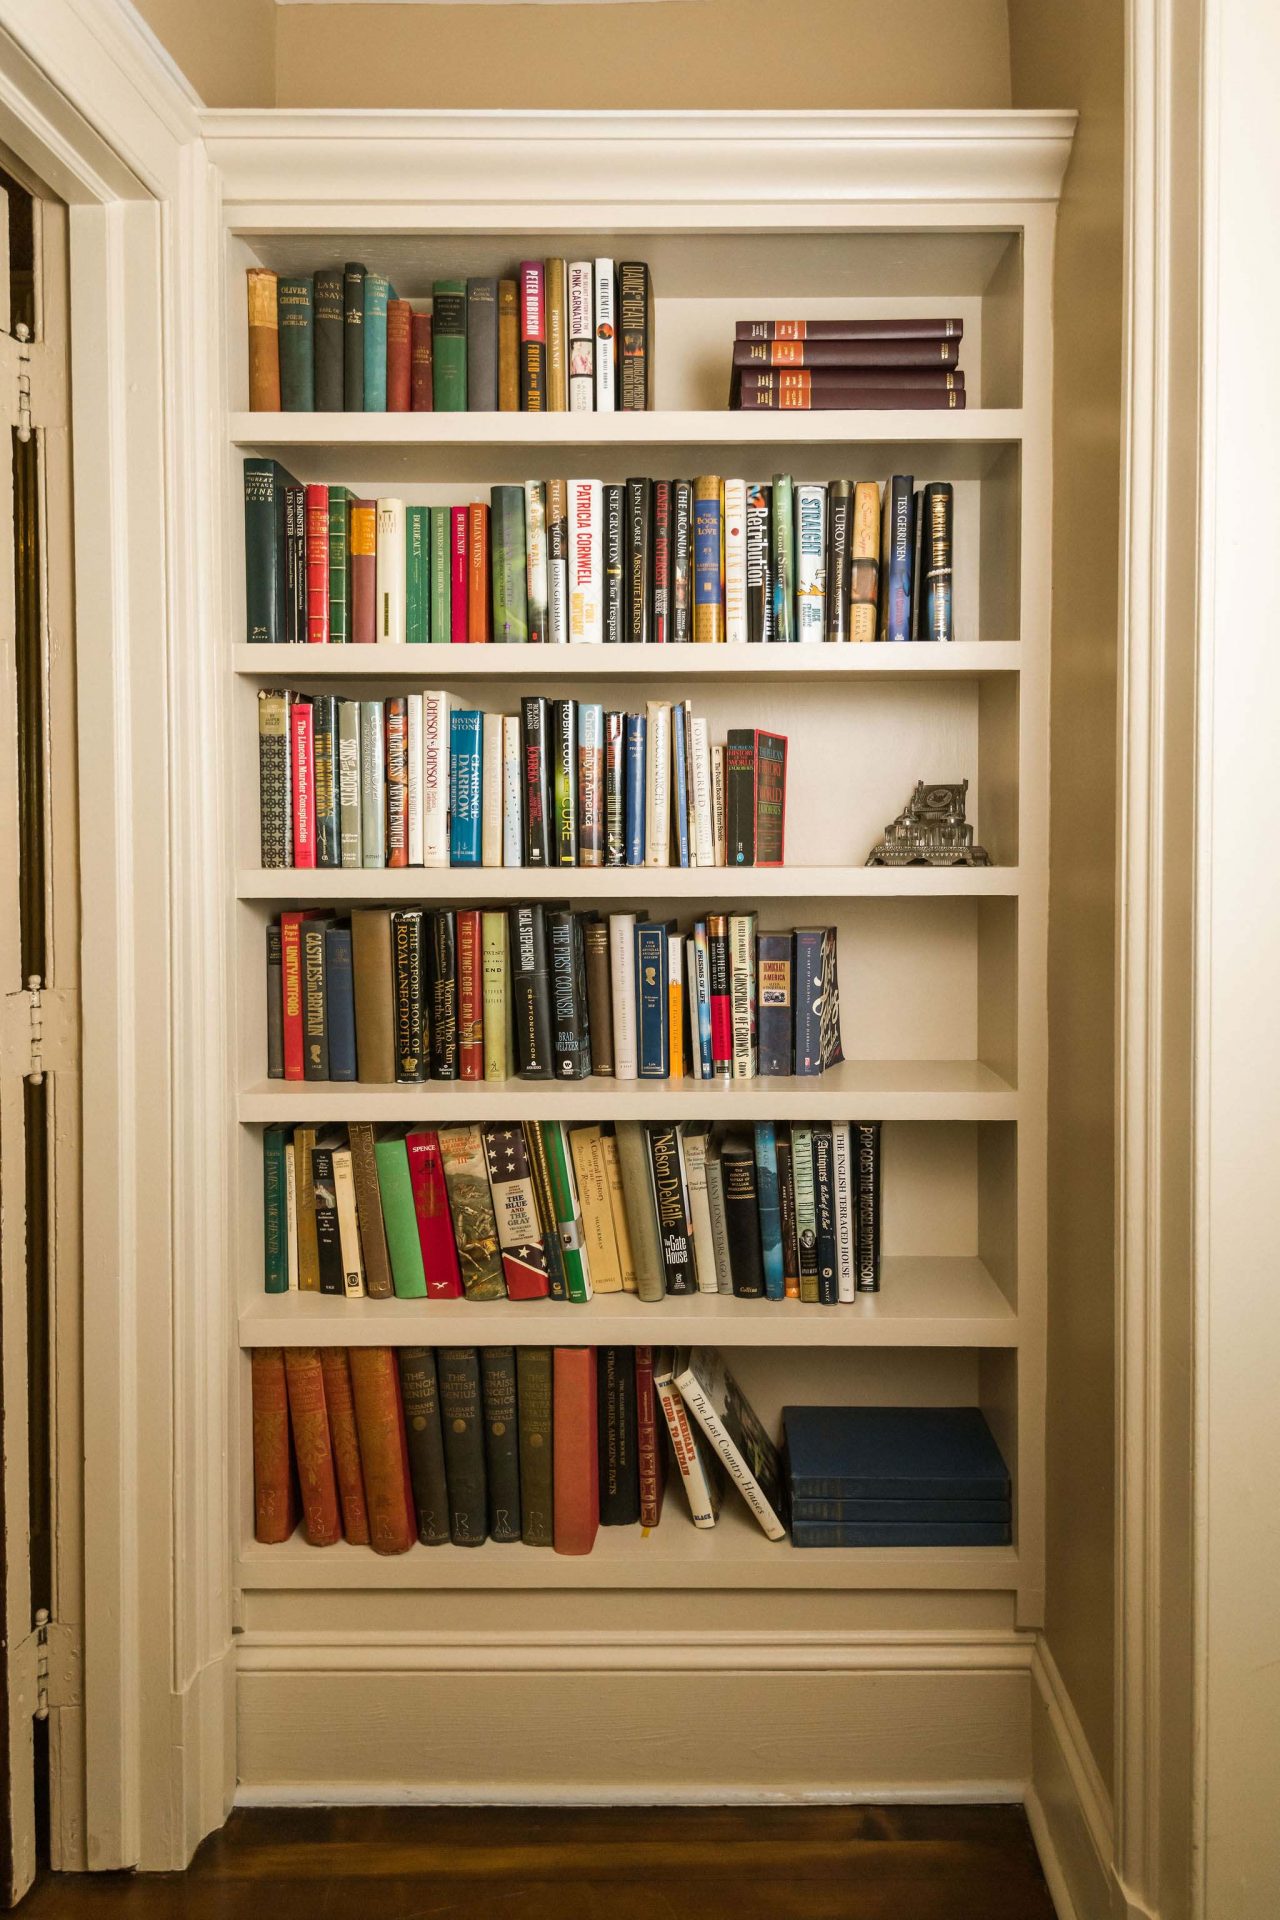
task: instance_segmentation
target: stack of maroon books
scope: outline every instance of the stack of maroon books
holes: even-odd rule
[[[906,318],[737,321],[730,398],[731,409],[835,410],[856,408],[953,409],[965,407],[965,381],[957,363],[964,324],[959,318]]]

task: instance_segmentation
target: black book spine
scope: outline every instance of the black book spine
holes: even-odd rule
[[[325,990],[330,1080],[355,1082],[357,1075],[352,940],[350,926],[329,926],[325,933]]]
[[[649,617],[652,600],[652,481],[647,478],[627,480],[627,619],[624,636],[629,643],[646,643],[650,638]]]
[[[667,1294],[688,1295],[697,1291],[688,1203],[681,1166],[678,1137],[675,1126],[655,1125],[646,1126]]]
[[[306,643],[307,605],[305,565],[305,493],[302,487],[290,483],[285,489],[285,616],[284,641],[289,644]]]
[[[722,1143],[720,1151],[727,1235],[733,1293],[737,1297],[758,1298],[765,1295],[754,1151],[754,1142],[733,1135]]]
[[[304,1077],[307,1081],[327,1081],[329,1077],[329,1062],[325,981],[325,919],[317,918],[303,921],[301,925],[301,953],[303,1004]]]
[[[577,930],[576,917],[569,908],[548,909],[545,916],[550,954],[553,1021],[554,1077],[561,1080],[584,1078],[590,1071],[590,1056],[587,1035],[585,984],[580,995],[575,949]]]
[[[316,1146],[312,1151],[312,1167],[319,1280],[319,1292],[323,1295],[342,1297],[345,1291],[345,1278],[341,1251],[332,1150]]]
[[[855,1124],[852,1129],[852,1142],[855,1165],[856,1289],[860,1292],[878,1292],[880,1284],[881,1132],[880,1122]]]
[[[619,343],[620,348],[619,407],[625,411],[643,411],[649,408],[652,375],[651,328],[651,292],[648,266],[642,262],[623,262],[618,268]]]
[[[603,487],[603,639],[606,644],[622,643],[626,637],[626,489],[622,484],[610,483]]]
[[[672,485],[671,596],[671,626],[670,637],[673,643],[687,643],[692,641],[693,599],[692,545],[693,513],[693,484],[686,480],[677,480]]]
[[[588,1077],[593,1071],[586,969],[585,924],[593,915],[578,913],[574,915],[573,932],[574,999],[579,1012],[579,1025],[582,1038],[580,1049],[580,1077]]]
[[[635,1356],[633,1348],[600,1347],[597,1351],[597,1408],[599,1460],[599,1514],[601,1526],[637,1525],[640,1517]]]
[[[455,1080],[458,1076],[457,1041],[456,926],[454,910],[441,908],[431,912],[428,953],[428,990],[430,1041],[430,1078],[438,1080]]]
[[[755,865],[756,845],[755,768],[755,732],[751,729],[729,729],[727,733],[725,762],[726,857],[729,866]]]
[[[577,704],[574,699],[554,701],[554,803],[556,864],[561,867],[576,867],[578,863],[578,799],[579,773],[577,743]]]
[[[442,1429],[447,1478],[451,1543],[462,1546],[479,1546],[487,1539],[487,1502],[479,1363],[475,1348],[441,1347],[436,1354]]]
[[[313,713],[313,776],[316,835],[316,862],[318,867],[335,868],[341,866],[339,799],[337,773],[337,698],[333,695],[317,694],[312,697]]]
[[[420,1541],[427,1546],[446,1545],[450,1541],[449,1500],[435,1356],[432,1349],[424,1347],[399,1347],[396,1351],[404,1412],[408,1456]]]
[[[779,1122],[776,1145],[784,1282],[787,1297],[798,1294],[799,1276],[799,1254],[796,1224],[791,1141],[788,1127]]]
[[[812,1132],[815,1211],[817,1232],[816,1249],[819,1304],[835,1305],[838,1301],[837,1251],[834,1194],[832,1129],[830,1123],[815,1123]]]
[[[516,1360],[513,1346],[480,1348],[479,1355],[484,1423],[484,1450],[487,1492],[487,1524],[489,1537],[498,1542],[519,1542],[522,1530]]]
[[[267,1066],[268,1078],[284,1079],[283,1038],[283,976],[281,928],[277,921],[268,924],[266,932],[266,986]]]
[[[748,643],[762,643],[771,640],[772,603],[771,536],[771,488],[765,483],[747,483],[746,540]]]
[[[342,268],[318,270],[314,277],[314,399],[316,411],[341,412],[344,408],[344,276]]]
[[[553,1458],[552,1412],[552,1355],[550,1347],[520,1347],[516,1353],[522,1541],[525,1545],[550,1548],[553,1544],[552,1462]]]
[[[344,352],[344,379],[343,402],[346,411],[359,412],[364,411],[364,349],[363,344],[365,267],[358,263],[348,263],[344,270],[344,303],[343,326]]]
[[[653,587],[650,638],[655,643],[668,644],[671,638],[672,488],[670,481],[658,480],[653,483]]]
[[[922,558],[925,536],[924,490],[915,490],[912,501],[912,528],[911,532],[912,554],[910,614],[909,638],[914,642],[923,639],[921,628],[924,598]]]
[[[511,907],[509,917],[516,1066],[518,1076],[527,1079],[552,1079],[553,1073],[550,984],[548,974],[544,908],[538,903]]]
[[[428,1077],[423,1036],[428,1030],[424,984],[424,940],[426,913],[420,907],[392,911],[391,920],[393,964],[394,1015],[397,1082],[416,1083]]]
[[[467,411],[498,411],[497,279],[472,278],[467,280]]]
[[[551,749],[548,699],[528,695],[521,701],[521,719],[525,801],[524,816],[524,865],[544,868],[552,865],[551,814]]]
[[[849,480],[834,480],[828,488],[828,541],[826,574],[825,641],[842,644],[850,639],[851,535],[853,492]]]
[[[620,867],[625,864],[626,839],[625,830],[625,714],[608,710],[605,715],[605,866]]]

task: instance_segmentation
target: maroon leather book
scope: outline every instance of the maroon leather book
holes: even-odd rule
[[[369,1517],[370,1544],[376,1552],[388,1554],[407,1551],[417,1540],[417,1524],[412,1492],[398,1368],[393,1347],[373,1347],[348,1349],[356,1422]]]
[[[818,388],[789,388],[775,392],[771,389],[749,388],[744,384],[735,403],[739,410],[802,410],[807,411],[857,409],[964,410],[966,402],[965,390],[913,387],[890,388],[853,385]]]
[[[590,1553],[599,1526],[599,1489],[596,1349],[557,1347],[553,1351],[553,1543],[555,1551],[569,1556]]]
[[[741,387],[768,388],[776,392],[793,387],[817,390],[825,388],[855,385],[859,387],[965,389],[965,374],[961,369],[929,367],[806,368],[754,368],[737,370]]]
[[[647,1528],[659,1525],[665,1489],[667,1456],[665,1419],[660,1409],[654,1384],[653,1348],[639,1345],[635,1350],[637,1430],[637,1458],[640,1494],[640,1524]]]
[[[963,334],[963,321],[957,318],[947,319],[911,317],[799,320],[737,321],[735,329],[736,340],[906,340],[960,339]]]
[[[311,1347],[285,1349],[285,1365],[290,1415],[301,1495],[305,1536],[311,1546],[332,1546],[342,1538],[335,1464],[329,1426],[322,1367],[318,1348]]]
[[[350,511],[350,551],[351,635],[353,643],[372,644],[376,642],[376,501],[364,499],[353,499]]]
[[[348,1351],[340,1346],[319,1349],[342,1518],[343,1533],[349,1544],[369,1545],[368,1516],[356,1425]]]
[[[409,411],[411,402],[411,329],[412,311],[407,300],[396,299],[387,301],[387,318],[386,411]]]
[[[432,318],[430,314],[413,312],[411,316],[410,381],[410,410],[415,411],[434,411],[433,384]]]
[[[254,1539],[263,1544],[278,1544],[290,1539],[298,1523],[299,1506],[292,1459],[284,1351],[279,1348],[254,1349],[251,1355],[254,1509]]]
[[[956,367],[960,342],[956,339],[933,340],[827,339],[738,340],[734,343],[732,364],[736,367],[890,367],[894,366],[935,367]]]

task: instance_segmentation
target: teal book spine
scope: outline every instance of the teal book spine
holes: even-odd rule
[[[433,396],[435,411],[468,411],[467,363],[467,288],[465,280],[438,280],[433,287]]]
[[[774,1122],[760,1122],[754,1126],[754,1144],[758,1214],[765,1295],[772,1300],[784,1300],[785,1290],[776,1130]]]
[[[363,407],[365,411],[386,412],[387,381],[386,374],[387,326],[387,305],[391,290],[385,277],[367,270],[364,282],[364,316],[363,339],[364,376]]]
[[[430,509],[424,506],[408,506],[405,511],[406,567],[406,642],[413,644],[426,644],[430,639]]]
[[[329,562],[329,644],[347,644],[351,638],[351,601],[349,532],[351,496],[350,490],[342,486],[329,486],[328,493]]]
[[[246,459],[244,465],[245,531],[246,640],[250,643],[282,643],[285,638],[285,518],[286,488],[295,482],[275,461],[268,459]]]
[[[491,492],[492,640],[501,643],[526,643],[528,639],[528,611],[525,521],[525,490],[523,485],[497,485]]]
[[[432,506],[430,510],[430,609],[429,632],[430,642],[450,644],[452,636],[451,577],[450,557],[451,545],[451,509],[447,506]]]
[[[286,1137],[285,1128],[267,1127],[263,1135],[264,1208],[264,1291],[270,1294],[288,1292],[288,1249],[285,1145]]]
[[[314,291],[312,275],[280,277],[278,285],[279,347],[282,409],[286,411],[315,411],[314,336]]]
[[[482,862],[482,782],[481,775],[483,714],[475,710],[459,710],[450,714],[450,866],[480,866]]]

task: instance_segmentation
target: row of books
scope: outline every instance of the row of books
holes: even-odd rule
[[[494,486],[488,499],[453,505],[408,505],[400,498],[359,499],[345,485],[301,484],[276,460],[245,460],[246,639],[254,644],[701,643],[950,641],[953,637],[953,486],[895,474],[881,487],[874,481],[799,482],[781,473],[770,482],[706,476],[688,480],[553,479]]]
[[[518,716],[454,707],[447,691],[430,691],[366,700],[265,688],[258,695],[260,842],[263,868],[329,868],[781,866],[784,857],[787,738],[753,729],[730,729],[726,744],[711,744],[706,718],[694,715],[690,702],[648,701],[644,712],[628,713],[573,699],[522,698]]]
[[[879,1123],[756,1123],[752,1126],[618,1122],[605,1126],[544,1121],[378,1129],[366,1122],[325,1133],[309,1127],[267,1127],[263,1140],[265,1293],[310,1292],[340,1298],[588,1301],[594,1293],[633,1292],[644,1302],[704,1293],[834,1306],[880,1290],[881,1153]]]
[[[348,918],[320,909],[286,909],[267,928],[267,1076],[284,1080],[415,1084],[432,1081],[632,1079],[750,1081],[758,1077],[817,1076],[842,1060],[835,927],[758,931],[755,910],[707,913],[682,938],[678,924],[631,911],[599,913],[533,902],[497,909],[407,906],[352,909]]]
[[[957,318],[850,319],[738,321],[732,355],[730,408],[746,410],[836,410],[852,408],[964,409],[966,383],[958,364],[963,322]]]
[[[385,277],[357,262],[289,276],[258,266],[247,272],[250,409],[295,412],[647,410],[651,404],[653,346],[651,281],[645,262],[524,260],[512,278],[481,277],[437,279],[429,302],[401,299]]]

